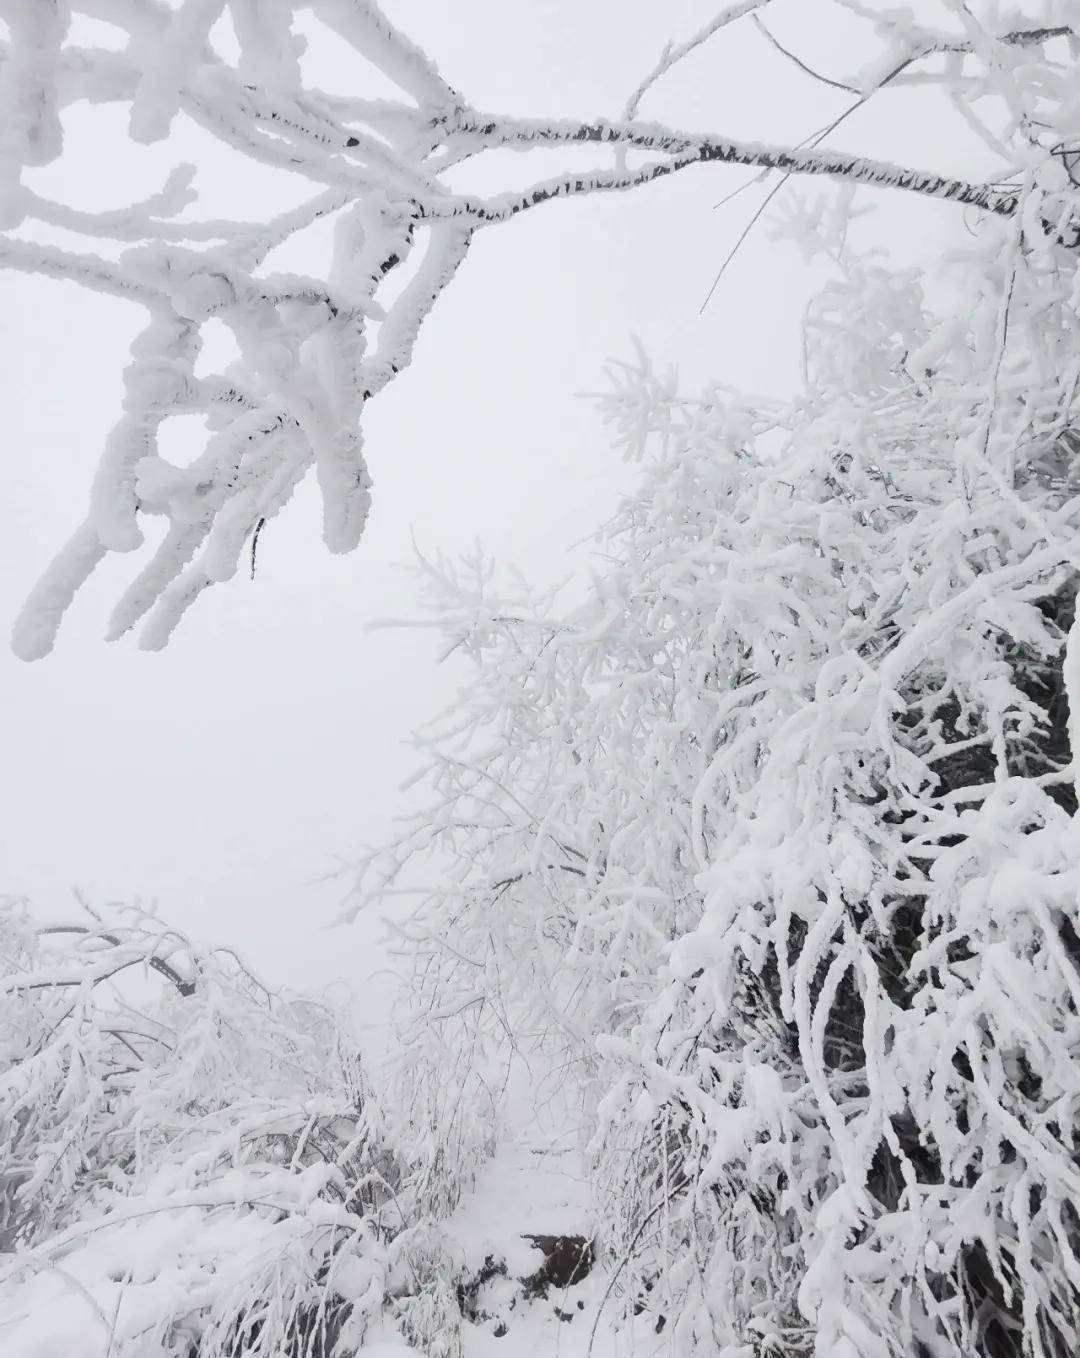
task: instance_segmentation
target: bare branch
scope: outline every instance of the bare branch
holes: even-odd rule
[[[805,74],[816,81],[832,88],[854,94],[860,93],[854,86],[828,77],[813,69],[794,53],[780,43],[758,15],[754,14],[752,20],[758,30],[777,51]]]

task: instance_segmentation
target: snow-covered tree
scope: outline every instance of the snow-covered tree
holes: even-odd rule
[[[446,649],[475,662],[453,709],[424,736],[428,797],[397,840],[364,860],[358,898],[408,885],[422,895],[406,931],[416,960],[410,1026],[418,1047],[486,1056],[547,1049],[561,1077],[578,1078],[615,1289],[663,1328],[676,1352],[881,1358],[905,1355],[1065,1358],[1080,1347],[1080,895],[1075,713],[1080,705],[1077,627],[1080,399],[1080,274],[1076,252],[1054,226],[1075,210],[1076,88],[1051,61],[1015,60],[1005,42],[995,72],[1015,117],[994,126],[1026,166],[1012,219],[983,218],[932,279],[846,247],[822,210],[791,213],[787,227],[832,258],[832,275],[804,323],[805,388],[791,401],[748,398],[717,384],[690,398],[643,357],[614,371],[604,410],[626,452],[645,461],[639,489],[607,526],[588,598],[572,606],[495,577],[489,562],[420,563]],[[1068,129],[1052,154],[1037,154],[1042,128]]]
[[[420,1052],[457,1053],[461,1082],[516,1048],[548,1050],[561,1078],[578,1075],[612,1253],[631,1302],[664,1317],[676,1345],[751,1344],[754,1353],[1066,1355],[1075,1352],[1080,1316],[1076,1135],[1080,1129],[1080,884],[1068,697],[1074,696],[1075,492],[1077,334],[1071,261],[1021,251],[1007,228],[979,239],[971,317],[934,317],[914,280],[857,260],[819,300],[806,324],[810,389],[788,406],[746,402],[717,387],[690,401],[644,366],[624,371],[610,408],[626,439],[655,446],[638,492],[603,537],[605,559],[586,603],[559,614],[549,600],[493,587],[487,567],[428,568],[439,627],[477,662],[452,712],[427,736],[429,797],[401,838],[366,861],[359,892],[378,894],[430,852],[435,875],[406,931],[415,961],[410,1027]]]
[[[415,965],[401,1067],[393,1173],[407,1176],[412,1223],[445,1208],[492,1134],[508,1055],[536,1049],[580,1088],[614,1291],[653,1320],[678,1352],[866,1358],[958,1354],[1065,1358],[1080,1349],[1080,1065],[1080,950],[1075,731],[1080,672],[1076,624],[1080,347],[1080,113],[1075,5],[1047,0],[1015,8],[944,0],[937,28],[902,12],[840,0],[879,39],[878,57],[844,84],[857,106],[905,83],[942,92],[986,146],[988,173],[952,179],[811,146],[775,148],[643,122],[638,104],[685,53],[767,3],[736,3],[660,59],[615,121],[520,120],[475,110],[368,0],[312,0],[311,11],[402,89],[400,100],[331,97],[313,87],[292,34],[292,3],[228,3],[240,58],[226,61],[213,40],[226,0],[89,0],[28,5],[6,0],[1,263],[93,286],[144,305],[150,319],[126,375],[126,407],[94,479],[89,515],[34,593],[15,632],[21,655],[44,655],[70,597],[105,554],[141,546],[140,515],[164,515],[166,538],[117,607],[113,635],[147,617],[146,644],[160,645],[203,587],[229,576],[258,529],[313,467],[324,495],[327,545],[346,551],[361,533],[370,491],[359,435],[363,408],[409,359],[416,333],[480,229],[555,198],[630,188],[708,161],[918,192],[971,207],[971,240],[934,282],[843,246],[843,205],[789,213],[788,228],[834,267],[805,321],[805,388],[791,401],[742,397],[718,384],[691,398],[644,359],[615,371],[606,409],[619,441],[645,464],[640,489],[605,530],[603,561],[583,603],[495,584],[487,562],[421,565],[449,648],[475,662],[458,706],[426,736],[428,800],[400,838],[364,863],[357,896],[411,888],[426,854],[433,876],[404,932]],[[57,963],[15,921],[8,956],[4,1130],[16,1181],[4,1198],[16,1269],[125,1334],[229,1353],[239,1329],[269,1351],[341,1302],[349,1324],[381,1290],[383,1200],[359,1202],[343,1162],[335,1176],[304,1161],[320,1118],[358,1119],[334,1047],[296,1017],[222,1099],[216,1072],[233,1071],[227,1015],[260,1002],[227,967],[208,1005],[199,986],[210,965],[109,928]],[[190,221],[185,171],[150,202],[95,216],[43,200],[31,171],[60,152],[61,111],[83,98],[129,103],[134,138],[163,139],[179,111],[256,161],[312,180],[317,195],[271,223]],[[594,146],[601,164],[486,198],[454,187],[454,167],[487,151]],[[126,1254],[122,1203],[155,1213],[187,1191],[213,1265],[170,1238],[164,1274]],[[135,1032],[97,997],[111,967],[153,957],[171,1007]],[[274,247],[327,217],[336,219],[334,255],[322,278],[267,272]],[[202,413],[211,437],[190,467],[170,466],[155,447],[162,420]],[[196,372],[203,325],[213,317],[232,330],[238,360],[216,377]],[[87,51],[66,38],[71,11],[106,19],[128,34],[120,51]],[[152,1304],[138,1329],[138,1289],[179,1271],[202,1308]],[[54,226],[118,244],[108,259],[44,240]],[[354,1172],[365,1185],[380,1154],[371,1131]],[[233,1279],[234,1230],[258,1252]],[[116,1240],[117,1256],[83,1248],[83,1238]],[[348,1290],[332,1282],[347,1238]],[[286,1164],[267,1141],[281,1121]],[[137,1109],[154,1115],[143,1151]],[[432,1290],[446,1285],[433,1247]]]
[[[703,29],[666,48],[613,120],[506,117],[474,106],[370,0],[2,0],[0,15],[8,30],[0,48],[0,266],[72,282],[139,305],[147,317],[125,373],[124,411],[107,441],[92,483],[88,513],[36,586],[14,628],[14,650],[27,659],[47,654],[70,599],[105,556],[142,548],[146,516],[164,517],[167,531],[113,611],[107,635],[115,638],[142,622],[142,645],[162,647],[190,604],[211,584],[232,577],[245,550],[312,468],[323,494],[325,544],[336,553],[353,548],[368,516],[371,484],[362,446],[363,409],[409,361],[419,328],[460,265],[476,232],[557,198],[631,189],[696,165],[741,166],[899,189],[953,201],[1075,245],[1078,232],[1069,181],[1076,112],[1070,100],[1075,18],[1069,0],[1047,0],[1004,13],[996,3],[945,5],[951,24],[938,28],[852,0],[817,0],[825,18],[834,9],[860,18],[877,50],[863,70],[834,81],[852,92],[851,112],[887,89],[925,83],[944,89],[997,153],[988,177],[962,179],[853,156],[825,143],[844,117],[802,146],[775,146],[661,126],[639,116],[652,88],[689,53],[739,22],[761,22],[770,0],[743,0],[722,6]],[[251,164],[309,182],[313,193],[271,221],[192,218],[195,166],[162,161],[163,188],[148,200],[95,213],[52,200],[35,190],[35,170],[62,156],[64,118],[77,118],[83,101],[126,105],[134,142],[164,144],[178,119],[188,119]],[[529,186],[485,195],[456,188],[455,170],[492,152],[591,148],[597,164],[540,178]],[[398,91],[397,97],[335,96],[320,88],[297,24],[324,26]],[[332,257],[313,275],[274,271],[273,251],[319,222],[334,222]],[[182,467],[159,455],[162,422],[179,415],[202,417],[208,433],[204,450]],[[219,373],[198,370],[206,326],[212,319],[228,329],[237,357]],[[979,97],[1005,101],[1014,141],[1003,148],[975,108]],[[110,25],[117,41],[107,48],[85,45],[76,22],[83,17]],[[95,245],[95,252],[70,247],[72,233]]]

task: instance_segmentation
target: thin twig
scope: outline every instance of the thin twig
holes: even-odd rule
[[[664,1198],[643,1218],[629,1244],[612,1274],[599,1304],[590,1335],[587,1351],[588,1358],[591,1358],[602,1313],[620,1275],[632,1256],[633,1251],[648,1225],[668,1203]]]
[[[784,187],[790,178],[790,174],[786,174],[781,177],[764,198],[749,220],[720,266],[708,291],[699,308],[698,314],[702,315],[715,292],[724,274],[745,241],[772,201]]]
[[[860,94],[858,89],[851,85],[828,77],[813,69],[795,54],[780,43],[763,22],[755,13],[751,17],[753,23],[773,47],[809,77],[830,87],[856,95]]]
[[[651,87],[687,55],[703,44],[717,32],[754,10],[762,7],[771,0],[742,0],[716,16],[687,40],[678,45],[666,44],[656,63],[627,101],[623,115],[627,121],[635,116],[641,100]]]

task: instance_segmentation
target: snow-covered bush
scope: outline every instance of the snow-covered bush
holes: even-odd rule
[[[0,911],[0,1343],[11,1357],[222,1358],[239,1354],[315,1358],[353,1351],[387,1296],[388,1243],[413,1222],[411,1188],[342,1017],[311,1000],[268,993],[229,952],[201,948],[137,909],[92,916],[84,926],[37,928],[17,901]]]
[[[1080,503],[1080,272],[1076,253],[1041,232],[1046,200],[1032,183],[1026,208],[1013,224],[983,223],[940,279],[951,306],[934,311],[916,273],[844,252],[805,320],[805,388],[792,402],[749,400],[716,385],[691,400],[643,359],[617,370],[605,410],[623,447],[645,460],[639,489],[604,530],[597,573],[584,602],[565,608],[476,562],[421,564],[446,647],[475,661],[456,706],[424,736],[428,797],[398,841],[363,862],[358,893],[416,886],[412,1029],[458,1053],[547,1049],[561,1076],[579,1079],[612,1266],[628,1306],[654,1314],[676,1351],[879,1358],[907,1355],[1066,1358],[1080,1347],[1080,835],[1073,754],[1080,679],[1075,611]]]
[[[812,391],[787,416],[783,449],[756,453],[754,435],[686,411],[669,454],[650,474],[617,571],[633,617],[651,600],[650,644],[690,653],[677,670],[712,712],[671,732],[672,759],[700,758],[682,853],[700,897],[700,919],[674,939],[643,1021],[601,1043],[620,1073],[606,1102],[600,1166],[613,1208],[630,1203],[619,1238],[679,1336],[716,1335],[771,1351],[831,1354],[1073,1352],[1078,1303],[1073,1148],[1078,1112],[1075,798],[1068,737],[1066,640],[1075,596],[1071,517],[1080,505],[1055,473],[1071,439],[1073,376],[1052,364],[1036,373],[1032,346],[1076,331],[1070,303],[1033,306],[1046,282],[1015,260],[1011,345],[1002,353],[1000,330],[960,325],[926,315],[914,284],[861,266],[822,299],[806,327]],[[882,320],[882,288],[890,292],[891,344],[862,345],[861,309]],[[976,375],[998,372],[996,388],[979,393]]]

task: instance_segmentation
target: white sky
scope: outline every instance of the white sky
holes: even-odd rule
[[[430,637],[397,631],[364,632],[369,620],[412,613],[410,580],[394,567],[409,557],[410,532],[425,550],[459,551],[476,540],[540,578],[564,574],[568,548],[606,517],[627,474],[610,453],[597,414],[574,393],[599,387],[604,359],[627,354],[636,333],[659,362],[678,362],[691,386],[710,375],[757,389],[785,390],[795,381],[797,320],[811,280],[795,251],[756,230],[704,315],[697,312],[715,272],[760,197],[755,189],[718,212],[712,206],[746,174],[707,166],[630,195],[552,204],[484,233],[422,334],[414,362],[367,413],[367,450],[376,485],[372,523],[358,552],[340,559],[324,552],[311,488],[262,533],[257,580],[243,576],[207,592],[161,655],[100,641],[109,607],[136,565],[115,557],[75,604],[52,657],[28,667],[0,650],[0,889],[25,893],[54,909],[74,883],[99,900],[142,896],[183,928],[240,946],[272,979],[296,985],[367,976],[377,958],[372,929],[322,933],[343,884],[313,884],[400,804],[396,789],[414,762],[402,744],[411,728],[448,700],[450,676],[434,669]],[[38,573],[79,518],[102,441],[119,408],[120,374],[139,310],[62,285],[0,274],[0,374],[6,411],[0,516],[0,614],[6,629]],[[507,113],[615,115],[669,37],[684,38],[716,9],[715,0],[455,0],[397,0],[386,8],[474,104]],[[649,97],[642,114],[684,126],[796,142],[844,107],[846,97],[799,77],[744,23],[692,57]],[[199,159],[200,215],[255,214],[267,193],[261,175],[183,130],[178,150],[122,147],[118,114],[82,106],[69,110],[66,156],[41,174],[51,193],[81,207],[119,206],[158,184],[174,159]],[[838,131],[834,143],[892,158],[950,162],[927,115],[913,127],[900,96]],[[808,59],[838,75],[855,54],[845,23],[821,24],[822,5],[778,0],[769,22]],[[916,243],[943,230],[940,208],[892,199],[889,218]],[[318,51],[329,84],[363,94],[329,43]],[[522,166],[499,162],[485,186]]]

